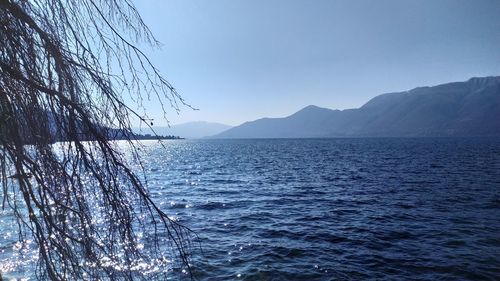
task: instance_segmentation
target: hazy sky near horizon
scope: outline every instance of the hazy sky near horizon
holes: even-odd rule
[[[174,124],[200,120],[234,125],[264,117],[280,117],[289,115],[310,104],[335,109],[357,108],[371,98],[382,93],[408,90],[418,86],[428,86],[454,81],[462,81],[474,76],[500,75],[500,0],[494,0],[318,0],[312,1],[300,0],[181,0],[145,1],[135,0],[137,7],[147,25],[163,45],[161,49],[146,50],[155,64],[187,101],[200,111],[194,111],[184,107],[178,116],[170,110],[169,120]],[[155,125],[164,125],[158,104],[152,102],[146,105],[155,119]]]

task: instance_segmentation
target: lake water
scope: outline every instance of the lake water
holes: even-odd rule
[[[198,231],[205,256],[195,265],[199,279],[233,279],[239,277],[244,280],[417,279],[492,279],[500,279],[500,141],[489,139],[307,139],[303,140],[222,140],[169,142],[166,151],[159,146],[150,146],[146,157],[150,180],[159,201],[168,197],[167,205],[183,223]]]
[[[394,279],[429,280],[500,280],[500,139],[421,139],[299,139],[253,140],[189,140],[167,141],[164,148],[154,142],[145,142],[144,159],[152,195],[166,211],[198,233],[203,252],[197,251],[193,261],[196,278],[202,280],[388,280]]]

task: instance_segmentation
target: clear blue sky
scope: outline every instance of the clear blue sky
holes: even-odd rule
[[[163,47],[153,52],[148,51],[155,63],[189,103],[201,110],[195,112],[185,107],[178,116],[172,113],[169,119],[174,124],[199,120],[218,122],[234,125],[263,117],[279,117],[288,115],[310,104],[336,109],[359,107],[371,98],[382,93],[407,90],[416,87],[465,80],[473,76],[500,75],[500,0],[317,0],[313,1],[275,0],[190,0],[136,1],[137,8]],[[149,111],[156,118],[155,125],[165,124],[155,103],[149,103]]]

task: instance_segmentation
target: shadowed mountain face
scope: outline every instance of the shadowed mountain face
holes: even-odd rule
[[[215,137],[220,138],[289,138],[312,137],[407,137],[440,136],[500,136],[500,77],[486,77],[484,78],[473,78],[465,82],[458,82],[445,84],[432,87],[420,87],[406,92],[383,94],[372,99],[358,109],[338,110],[332,110],[313,106],[309,106],[285,118],[265,118],[243,124],[223,132]]]

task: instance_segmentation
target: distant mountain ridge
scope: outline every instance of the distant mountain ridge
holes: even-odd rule
[[[302,138],[325,137],[421,137],[444,136],[500,136],[500,76],[495,77],[472,78],[464,82],[455,82],[429,87],[419,87],[409,91],[384,94],[374,97],[360,108],[343,110],[333,110],[310,105],[287,117],[281,118],[264,118],[242,124],[225,131],[215,136],[217,138]]]

